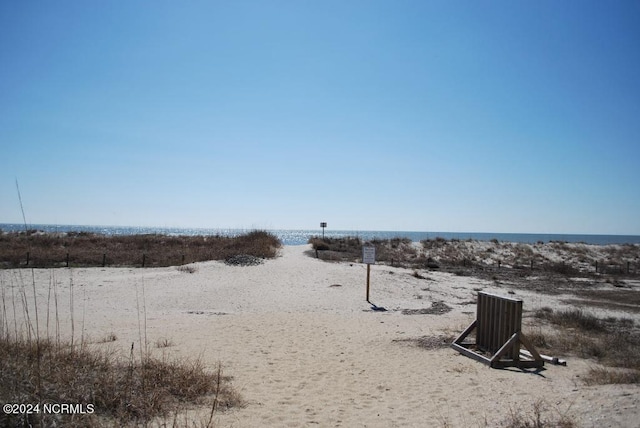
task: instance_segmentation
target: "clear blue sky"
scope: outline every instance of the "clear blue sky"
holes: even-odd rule
[[[640,2],[636,1],[328,1],[0,1],[0,223],[23,222],[15,184],[17,178],[28,223],[236,228],[316,228],[325,220],[331,229],[485,232],[640,234]]]

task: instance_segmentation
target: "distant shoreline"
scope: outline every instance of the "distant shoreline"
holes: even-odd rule
[[[365,241],[375,239],[408,238],[415,242],[427,239],[434,239],[438,237],[446,239],[489,241],[495,239],[502,242],[530,243],[559,241],[573,243],[583,243],[597,245],[624,244],[640,244],[640,235],[563,234],[515,233],[461,232],[444,232],[430,231],[426,232],[410,231],[377,231],[355,230],[334,230],[326,229],[323,235],[330,238],[338,238],[348,236],[355,236]],[[78,232],[88,232],[109,235],[125,235],[148,234],[177,235],[191,236],[198,235],[211,235],[236,236],[245,233],[253,229],[205,228],[147,227],[104,226],[31,224],[26,227],[51,233]],[[284,245],[306,245],[310,237],[317,236],[322,236],[322,229],[273,229],[268,231],[278,237]],[[23,224],[0,224],[0,232],[22,231],[26,228]]]

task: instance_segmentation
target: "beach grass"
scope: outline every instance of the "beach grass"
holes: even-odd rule
[[[362,247],[371,245],[376,248],[376,262],[378,262],[398,267],[422,267],[426,261],[419,258],[419,252],[409,238],[397,237],[389,239],[375,239],[370,241],[364,242],[358,237],[323,238],[319,237],[311,237],[308,242],[312,247],[318,258],[329,261],[359,261],[362,256]]]
[[[583,380],[587,384],[640,383],[640,333],[632,319],[624,317],[620,318],[612,317],[601,318],[583,309],[578,308],[558,310],[545,307],[535,311],[535,317],[547,323],[543,332],[542,326],[532,330],[531,334],[527,333],[537,347],[546,352],[563,355],[575,355],[579,357],[593,360],[602,366],[593,366]]]
[[[0,233],[0,267],[8,268],[23,267],[66,267],[116,266],[151,267],[176,266],[196,262],[215,260],[224,260],[231,256],[243,254],[261,258],[274,258],[281,245],[280,240],[274,235],[266,231],[257,230],[233,237],[217,235],[213,236],[172,236],[155,234],[139,235],[106,235],[84,232],[48,233],[31,230],[26,232],[14,232]]]
[[[566,412],[559,411],[555,405],[551,405],[544,400],[538,400],[531,404],[531,410],[510,407],[509,415],[505,420],[501,426],[505,428],[573,428],[578,426],[573,417]]]
[[[242,398],[231,385],[231,377],[223,375],[221,363],[211,372],[200,359],[172,358],[154,355],[147,341],[145,306],[136,302],[139,320],[144,319],[145,323],[139,323],[139,341],[131,342],[130,351],[126,356],[111,344],[119,340],[115,332],[93,342],[84,334],[83,321],[74,320],[73,281],[69,282],[70,332],[60,332],[59,298],[57,288],[50,285],[46,308],[46,316],[39,316],[35,277],[31,268],[32,275],[19,275],[17,284],[0,283],[0,402],[6,405],[12,403],[32,406],[0,413],[0,426],[7,427],[110,427],[117,426],[212,427],[214,421],[213,416],[219,410],[243,405]],[[210,416],[199,421],[184,422],[181,415],[193,407],[206,408]],[[174,346],[168,337],[156,340],[156,349]],[[57,406],[59,410],[61,405],[70,407],[65,411],[46,412],[44,406]],[[76,323],[83,331],[79,338],[74,330]]]
[[[165,417],[179,411],[186,405],[212,405],[208,401],[215,401],[224,408],[240,405],[241,399],[220,371],[208,372],[199,360],[169,360],[146,355],[140,360],[133,351],[130,358],[122,358],[113,353],[93,347],[85,342],[73,347],[68,343],[57,343],[49,339],[30,340],[5,336],[0,339],[1,382],[0,398],[3,403],[70,403],[81,406],[81,411],[72,418],[67,415],[43,414],[0,414],[0,426],[21,426],[26,423],[36,426],[100,426],[102,422],[111,420],[114,424],[143,424],[159,417]]]
[[[485,241],[450,239],[439,237],[423,240],[417,245],[407,238],[378,239],[364,242],[358,237],[350,236],[335,238],[324,238],[315,236],[309,239],[308,243],[312,245],[312,256],[329,261],[342,261],[359,262],[362,256],[362,246],[367,245],[376,246],[376,262],[393,266],[417,269],[438,269],[455,273],[460,276],[475,276],[489,278],[496,280],[528,279],[530,275],[546,275],[566,278],[577,277],[602,279],[619,287],[622,279],[640,274],[640,245],[634,244],[608,245],[604,246],[554,241],[547,243],[530,244],[509,242],[501,242],[497,240]],[[554,287],[545,287],[549,291]]]

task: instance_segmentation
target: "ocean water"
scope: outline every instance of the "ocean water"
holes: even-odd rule
[[[582,234],[536,234],[512,233],[439,232],[435,231],[424,232],[414,231],[371,231],[349,230],[325,230],[324,237],[335,238],[349,236],[355,236],[360,238],[364,241],[375,239],[408,238],[415,242],[438,237],[446,239],[474,240],[487,241],[494,239],[505,242],[514,242],[531,243],[555,241],[576,242],[599,245],[614,244],[640,244],[640,236],[634,235],[604,235]],[[156,234],[175,235],[212,235],[235,236],[251,231],[251,229],[182,228],[102,226],[59,225],[30,224],[28,228],[42,231],[59,233],[68,232],[89,232],[110,235]],[[314,230],[268,230],[280,238],[284,245],[305,245],[311,236],[322,236],[322,229]],[[12,231],[24,231],[24,224],[0,224],[0,230],[5,232]]]

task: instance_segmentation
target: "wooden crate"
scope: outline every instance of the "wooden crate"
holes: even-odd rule
[[[513,366],[523,368],[542,368],[545,362],[521,331],[523,300],[480,292],[478,295],[476,320],[453,342],[452,347],[463,354],[496,368]],[[522,357],[521,352],[521,345],[529,351],[531,357]],[[475,331],[475,343],[470,343],[465,339]]]

